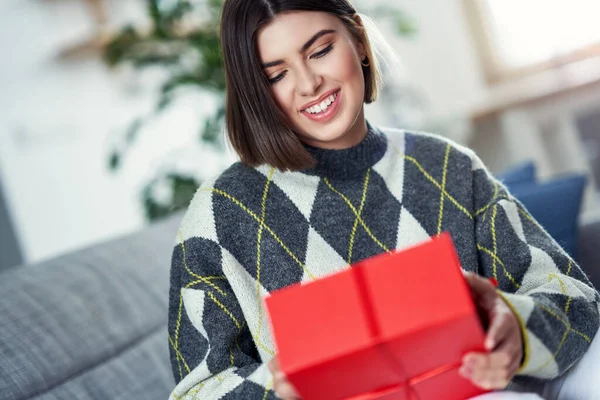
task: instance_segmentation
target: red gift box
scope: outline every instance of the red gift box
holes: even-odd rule
[[[290,286],[272,293],[266,300],[281,367],[304,400],[326,399],[367,400],[381,399],[390,400],[434,399],[461,400],[484,393],[458,374],[462,358],[467,353],[473,351],[484,352],[484,333],[467,284],[461,272],[459,260],[449,234],[443,234],[426,243],[403,251],[380,255],[363,261],[346,270],[307,284]]]

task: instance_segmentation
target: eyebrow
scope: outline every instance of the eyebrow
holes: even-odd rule
[[[299,52],[302,53],[312,46],[318,39],[325,35],[336,32],[335,30],[331,29],[323,29],[314,35],[304,44]],[[280,65],[285,62],[281,59],[261,64],[263,69],[275,66]]]

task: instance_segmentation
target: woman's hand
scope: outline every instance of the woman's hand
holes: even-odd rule
[[[291,384],[287,379],[284,372],[280,368],[277,356],[276,356],[268,362],[268,367],[273,376],[274,381],[273,384],[273,388],[278,397],[284,400],[297,400],[301,399]]]
[[[522,363],[523,353],[523,341],[519,322],[511,309],[497,292],[494,286],[486,279],[471,273],[463,273],[469,285],[476,305],[489,323],[484,346],[491,353],[470,353],[464,356],[462,366],[458,372],[464,377],[472,381],[474,385],[489,390],[505,388],[513,378]]]

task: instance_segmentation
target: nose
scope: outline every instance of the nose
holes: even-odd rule
[[[297,76],[296,87],[298,94],[305,96],[312,96],[316,94],[318,90],[322,83],[323,79],[321,75],[309,67],[305,66],[305,67],[299,69]]]

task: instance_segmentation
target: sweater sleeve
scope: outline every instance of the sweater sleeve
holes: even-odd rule
[[[474,215],[480,274],[497,279],[499,293],[512,309],[520,323],[524,345],[524,361],[517,375],[543,379],[552,379],[564,373],[585,353],[599,326],[599,295],[578,265],[532,217],[520,202],[475,159],[476,165],[473,172]]]
[[[168,326],[170,357],[174,377],[177,384],[170,396],[170,400],[189,399],[276,399],[272,389],[272,377],[266,365],[261,360],[236,297],[223,272],[221,247],[215,237],[211,237],[210,217],[211,207],[201,207],[205,199],[197,198],[206,194],[196,195],[181,225],[178,239],[172,254],[169,301]]]

